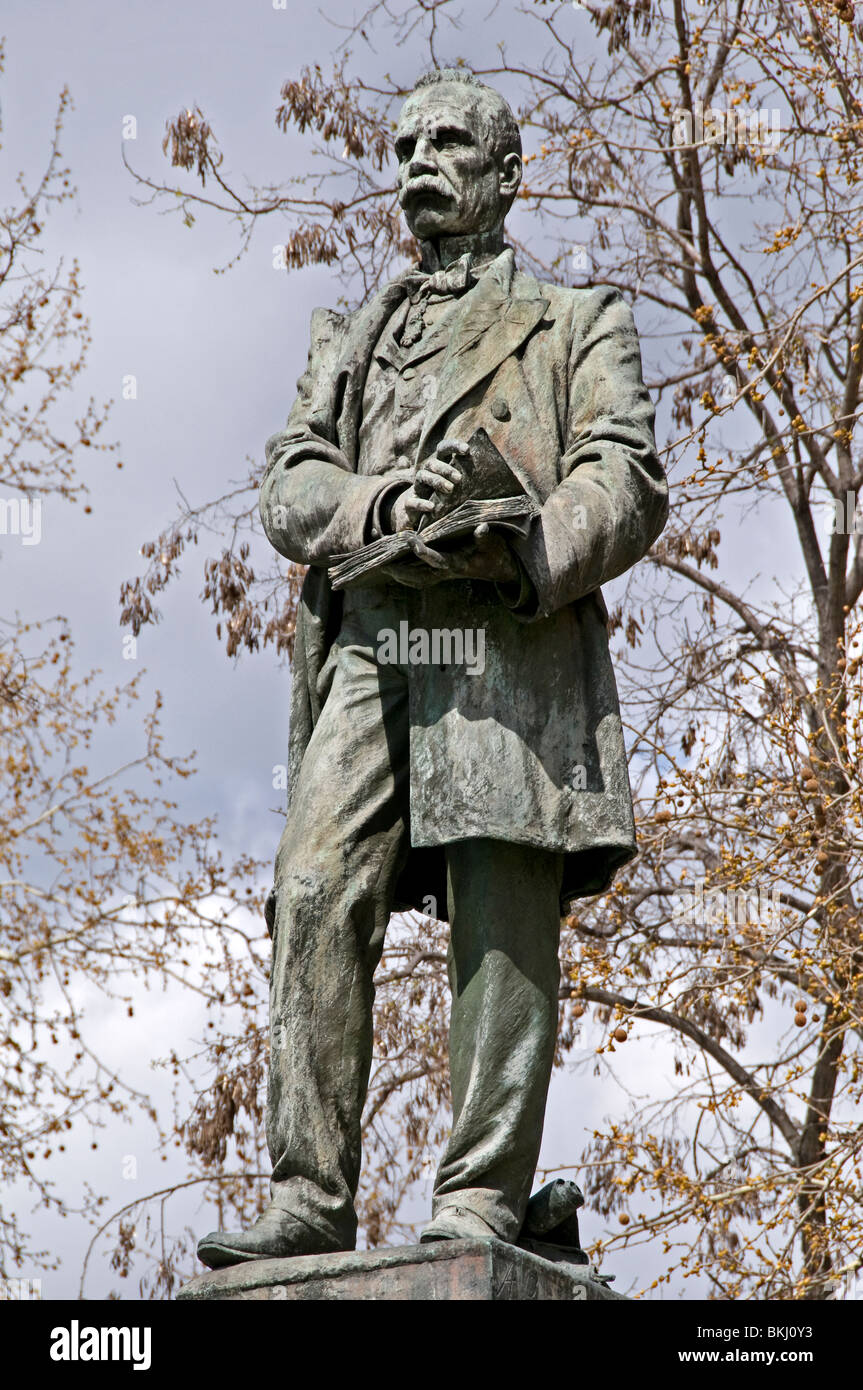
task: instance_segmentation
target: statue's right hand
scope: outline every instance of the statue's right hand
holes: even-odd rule
[[[467,447],[455,441],[446,441],[438,448],[438,457],[427,461],[417,472],[412,485],[399,495],[392,507],[390,518],[393,531],[416,528],[423,518],[433,519],[446,511],[456,489],[463,480],[463,471],[454,461],[454,455],[468,452]],[[447,457],[440,457],[446,451]]]

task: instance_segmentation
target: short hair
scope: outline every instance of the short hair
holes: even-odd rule
[[[522,148],[519,126],[509,105],[499,92],[482,81],[466,68],[433,68],[418,79],[410,95],[425,88],[444,84],[457,83],[475,89],[485,97],[488,110],[486,132],[492,144],[496,157],[501,158],[510,153],[515,153],[521,156]]]

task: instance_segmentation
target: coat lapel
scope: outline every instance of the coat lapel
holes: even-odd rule
[[[548,308],[549,301],[537,293],[512,295],[514,255],[508,248],[493,264],[466,298],[452,325],[450,344],[442,366],[436,396],[428,411],[418,449],[420,458],[427,440],[438,423],[479,381],[488,376],[515,351],[536,326]]]
[[[549,308],[549,301],[536,292],[513,295],[514,253],[509,247],[493,263],[447,325],[450,336],[449,346],[443,362],[436,395],[428,411],[419,445],[418,458],[435,426],[477,383],[490,374],[520,346]],[[363,394],[372,353],[391,315],[407,293],[405,282],[413,272],[407,272],[390,283],[353,317],[336,371],[334,386],[338,402],[338,445],[356,469]]]
[[[339,402],[337,431],[339,447],[356,470],[358,460],[358,441],[364,388],[373,351],[390,317],[407,292],[402,279],[398,278],[389,284],[353,317],[335,375],[334,389]]]

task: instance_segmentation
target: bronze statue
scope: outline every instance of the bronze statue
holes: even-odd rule
[[[513,1243],[522,1232],[539,1149],[557,1030],[559,918],[573,899],[601,892],[636,851],[631,798],[601,587],[642,557],[666,523],[667,495],[632,315],[618,291],[603,285],[574,289],[540,282],[518,271],[502,230],[523,171],[518,127],[504,99],[465,71],[443,69],[422,77],[402,109],[396,140],[399,200],[423,258],[351,315],[314,311],[308,367],[285,429],[269,441],[260,512],[271,544],[288,559],[308,565],[298,619],[290,725],[290,803],[267,914],[273,937],[268,1139],[273,1168],[270,1205],[249,1232],[211,1234],[198,1247],[207,1265],[354,1249],[361,1123],[372,1054],[373,976],[392,909],[434,902],[450,929],[452,1130],[435,1182],[432,1217],[422,1241],[494,1236]],[[443,659],[433,634],[482,634],[483,662]],[[382,644],[383,633],[411,634],[411,643]]]

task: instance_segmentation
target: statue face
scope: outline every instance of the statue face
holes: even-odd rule
[[[521,161],[514,153],[497,160],[485,131],[484,108],[486,99],[481,92],[453,81],[420,89],[409,97],[401,113],[395,143],[398,166],[398,197],[410,231],[421,241],[446,236],[468,235],[488,231],[500,224],[520,179]]]

